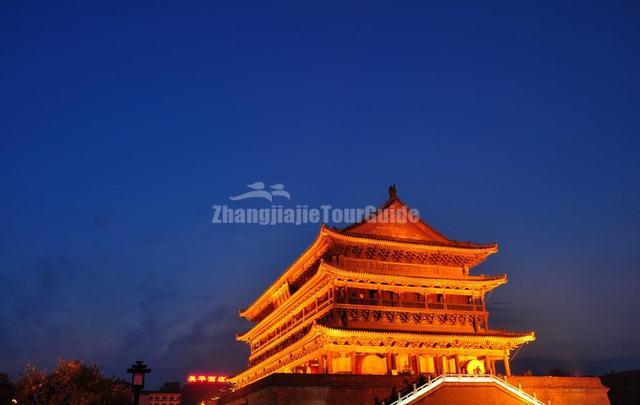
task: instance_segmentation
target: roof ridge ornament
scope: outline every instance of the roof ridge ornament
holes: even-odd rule
[[[389,197],[390,201],[392,199],[397,199],[397,191],[396,186],[395,184],[391,184],[388,189]]]

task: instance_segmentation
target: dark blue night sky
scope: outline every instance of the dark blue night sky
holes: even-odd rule
[[[399,195],[430,224],[454,240],[499,241],[501,251],[475,270],[480,273],[508,273],[510,282],[491,295],[491,327],[536,331],[538,340],[522,349],[512,364],[517,371],[529,366],[544,371],[556,365],[582,374],[639,367],[640,208],[640,5],[636,2],[452,2],[286,2],[200,1],[196,2],[54,2],[4,1],[0,14],[0,370],[16,374],[28,363],[51,368],[58,357],[83,359],[103,365],[106,373],[122,375],[132,360],[145,359],[154,369],[151,386],[196,370],[234,374],[246,364],[246,350],[233,336],[248,327],[236,314],[271,283],[314,238],[319,226],[211,225],[212,204],[263,207],[268,201],[229,202],[252,182],[283,183],[296,204],[360,207],[385,201],[387,185],[397,183]]]

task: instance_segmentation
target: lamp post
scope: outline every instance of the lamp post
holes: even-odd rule
[[[140,393],[144,385],[145,375],[153,371],[146,366],[143,361],[136,361],[131,367],[127,369],[127,373],[132,374],[132,385],[134,393],[134,405],[139,405],[139,399]]]

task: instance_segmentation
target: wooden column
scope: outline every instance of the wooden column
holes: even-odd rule
[[[357,374],[357,356],[355,352],[353,352],[349,355],[351,355],[351,373],[353,374]]]
[[[504,358],[504,362],[505,372],[506,376],[511,376],[511,371],[509,361],[509,356],[507,355],[506,354]]]
[[[327,374],[333,374],[333,352],[327,352],[325,356],[326,362],[326,366]]]
[[[390,375],[392,374],[393,364],[392,360],[391,353],[386,353],[385,356],[386,360],[387,374]]]
[[[325,358],[326,360],[326,354],[322,353],[318,356],[318,374],[326,374],[326,363]]]

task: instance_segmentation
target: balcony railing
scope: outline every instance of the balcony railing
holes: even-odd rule
[[[447,303],[446,305],[447,309],[462,311],[474,311],[474,305],[470,304],[451,304]]]
[[[378,305],[378,300],[376,299],[355,298],[349,298],[349,303],[351,303],[361,305]]]
[[[484,311],[483,305],[444,303],[419,301],[404,301],[381,299],[383,300],[364,298],[349,297],[351,298],[340,300],[336,298],[336,303],[342,303],[359,305],[376,306],[396,307],[413,308],[425,308],[437,310],[471,311],[476,311],[480,312]]]

